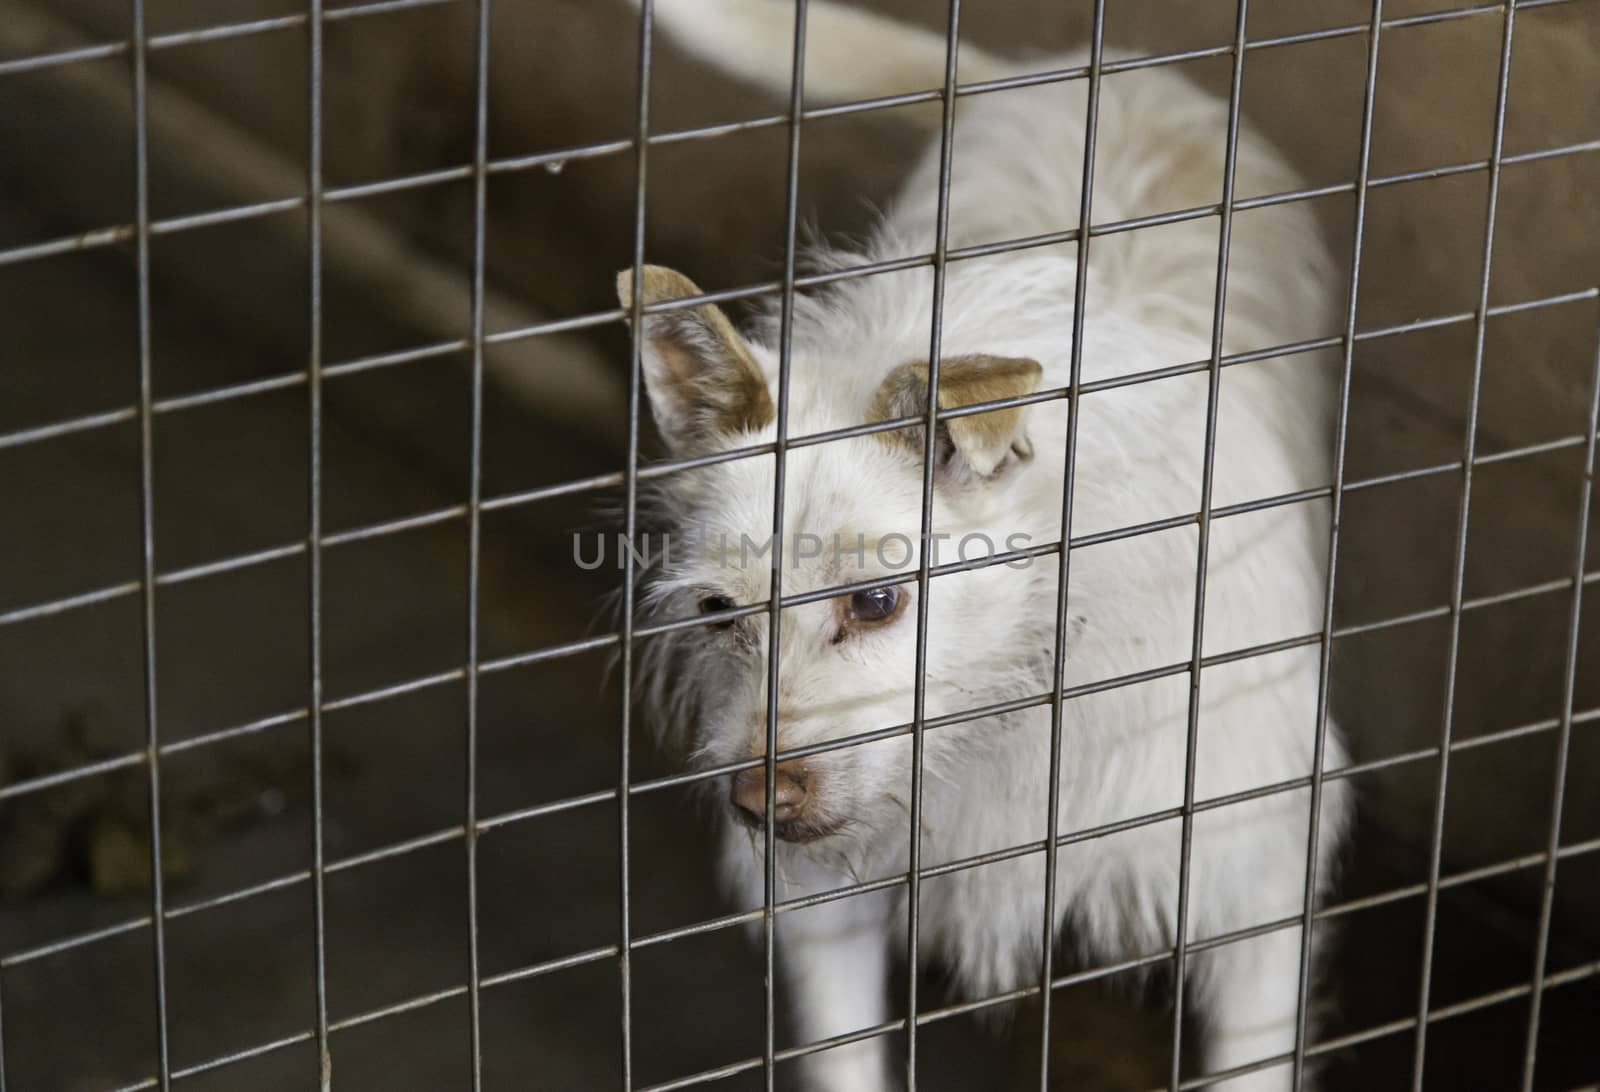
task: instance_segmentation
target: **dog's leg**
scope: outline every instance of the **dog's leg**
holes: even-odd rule
[[[1293,1049],[1296,1023],[1301,929],[1294,926],[1212,950],[1193,960],[1199,975],[1199,1001],[1206,1033],[1204,1064],[1206,1073],[1215,1073],[1286,1053]],[[1235,1092],[1277,1092],[1291,1088],[1291,1067],[1288,1062],[1225,1080],[1209,1087]]]
[[[857,896],[782,915],[778,924],[778,954],[791,1003],[794,1026],[801,1042],[813,1042],[875,1025],[887,1019],[888,923],[893,904],[887,892]],[[888,1042],[881,1036],[807,1056],[801,1063],[805,1086],[818,1092],[881,1092],[896,1086],[890,1072]]]

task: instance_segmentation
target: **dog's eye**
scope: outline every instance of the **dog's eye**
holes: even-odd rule
[[[723,595],[710,595],[700,599],[699,608],[702,614],[717,614],[734,609],[736,605],[732,599]],[[712,628],[723,629],[733,626],[734,621],[730,619],[722,619],[712,623]]]
[[[868,623],[885,621],[895,615],[900,605],[901,599],[900,589],[896,587],[887,587],[854,593],[850,601],[850,612],[853,620]]]

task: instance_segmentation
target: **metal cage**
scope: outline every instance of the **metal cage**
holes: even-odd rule
[[[1238,0],[1232,41],[1211,48],[1113,61],[1103,59],[1104,0],[1095,0],[1090,63],[1007,81],[959,82],[960,0],[947,4],[944,86],[889,99],[807,108],[803,88],[806,0],[796,0],[793,89],[785,112],[728,124],[658,132],[651,120],[652,11],[646,0],[638,30],[636,127],[631,138],[497,160],[489,155],[490,0],[476,0],[474,129],[471,160],[450,168],[334,188],[323,183],[324,25],[455,0],[393,0],[328,7],[314,0],[303,14],[149,34],[144,0],[132,0],[127,36],[85,47],[0,60],[0,78],[123,57],[132,78],[136,191],[133,221],[0,250],[0,266],[126,243],[137,258],[137,403],[0,434],[0,451],[134,421],[140,437],[139,512],[140,572],[126,580],[0,611],[0,628],[136,596],[142,605],[145,746],[94,763],[0,784],[0,804],[116,770],[144,771],[152,836],[152,888],[147,911],[123,921],[0,953],[0,1014],[8,972],[127,934],[149,938],[159,1068],[120,1089],[164,1088],[302,1043],[316,1045],[324,1089],[331,1086],[342,1031],[464,998],[470,1012],[472,1088],[482,1086],[481,994],[521,981],[586,964],[615,966],[622,1014],[617,1041],[624,1087],[664,1092],[759,1070],[770,1089],[785,1060],[871,1036],[904,1034],[906,1081],[916,1088],[918,1030],[952,1017],[1037,997],[1047,1026],[1054,991],[1141,967],[1171,966],[1174,988],[1169,1089],[1197,1088],[1220,1076],[1180,1074],[1186,956],[1278,930],[1303,926],[1296,1048],[1233,1072],[1291,1064],[1297,1081],[1310,1061],[1360,1042],[1401,1035],[1414,1040],[1410,1087],[1420,1089],[1431,1025],[1520,998],[1529,1004],[1521,1087],[1534,1088],[1542,997],[1600,973],[1594,961],[1552,974],[1545,965],[1559,865],[1600,849],[1600,840],[1563,844],[1559,835],[1573,728],[1600,719],[1600,709],[1574,709],[1582,593],[1600,574],[1584,571],[1600,402],[1600,350],[1596,354],[1585,432],[1485,455],[1476,440],[1486,325],[1496,316],[1595,303],[1600,286],[1576,284],[1559,294],[1491,306],[1489,288],[1500,177],[1520,164],[1600,151],[1600,139],[1508,155],[1503,146],[1513,39],[1520,12],[1579,0],[1519,0],[1388,19],[1376,0],[1369,21],[1275,38],[1247,38],[1247,0]],[[1059,566],[1054,689],[945,717],[923,715],[928,598],[919,596],[916,713],[910,722],[826,744],[777,753],[776,688],[769,686],[766,759],[640,780],[629,767],[635,646],[661,633],[704,623],[698,618],[635,624],[635,558],[624,557],[624,619],[616,631],[500,657],[483,656],[479,636],[480,543],[483,514],[620,486],[626,535],[637,532],[639,483],[711,462],[775,454],[777,551],[783,548],[784,451],[926,422],[922,533],[932,530],[934,423],[953,414],[1064,399],[1070,438],[1060,541],[996,555],[983,564],[1049,557]],[[785,421],[790,318],[796,290],[892,270],[931,266],[935,286],[929,359],[937,377],[944,272],[948,264],[1012,250],[1072,242],[1085,253],[1097,237],[1208,217],[1221,225],[1210,357],[1098,383],[1079,381],[1085,284],[1080,260],[1070,384],[1023,398],[940,412],[930,396],[926,416],[792,437]],[[1059,847],[1175,818],[1183,829],[1176,944],[1129,961],[1060,975],[1047,942],[1041,981],[1000,996],[925,1008],[913,973],[904,1003],[910,1016],[829,1040],[781,1049],[775,1027],[773,956],[776,919],[809,905],[903,885],[909,892],[909,954],[916,964],[919,886],[926,877],[1040,853],[1051,903]],[[630,806],[640,796],[766,764],[769,805],[777,760],[906,735],[915,749],[909,871],[792,902],[775,897],[772,825],[766,826],[766,905],[665,931],[638,933],[630,915]],[[1184,802],[1163,812],[923,869],[918,846],[923,734],[999,712],[1049,706],[1052,718],[1051,770],[1060,769],[1062,705],[1082,695],[1169,677],[1191,679]],[[1319,907],[1313,902],[1317,871],[1308,865],[1304,913],[1227,935],[1186,940],[1190,838],[1195,814],[1260,796],[1311,788],[1308,861],[1315,859],[1323,782],[1438,759],[1427,882]],[[147,76],[151,53],[289,28],[303,31],[309,64],[305,191],[289,198],[161,218],[151,216]],[[303,209],[309,225],[309,338],[303,365],[269,378],[159,399],[152,392],[151,242],[161,236]],[[159,564],[155,532],[154,434],[161,419],[202,406],[302,388],[310,439],[305,534],[267,549],[175,569]],[[324,210],[335,203],[466,180],[475,194],[469,335],[341,361],[325,359],[323,331]],[[310,670],[300,707],[175,741],[164,740],[156,702],[157,591],[286,558],[306,559]],[[609,156],[634,157],[632,306],[494,330],[485,319],[486,204],[490,176]],[[323,388],[341,377],[465,351],[472,363],[470,490],[464,501],[332,534],[323,529]],[[760,127],[788,132],[786,248],[781,279],[646,307],[637,273],[645,261],[646,195],[653,149]],[[811,276],[795,271],[800,149],[808,121],[914,103],[939,103],[944,113],[937,243],[930,254]],[[624,469],[514,493],[485,496],[482,469],[486,347],[630,320],[634,332]],[[162,763],[173,756],[256,733],[309,735],[313,839],[309,865],[261,883],[192,901],[174,901],[162,882]],[[640,463],[640,317],[644,312],[777,294],[782,302],[783,353],[776,443],[700,458]],[[326,551],[445,522],[467,528],[465,662],[449,670],[352,693],[325,693],[321,652]],[[314,925],[315,988],[300,1032],[210,1057],[177,1057],[169,1048],[166,933],[169,922],[284,890],[301,892]],[[467,782],[459,821],[424,836],[339,859],[324,852],[323,714],[456,683],[463,684]],[[1070,79],[1087,81],[1089,107],[1079,223],[1045,235],[959,249],[946,246],[953,106],[957,98]],[[330,1013],[326,980],[325,877],[433,847],[459,845],[466,866],[468,973],[458,984],[364,1012]],[[614,788],[496,814],[481,811],[477,775],[480,677],[607,648],[619,655],[623,736]],[[588,806],[617,809],[619,917],[615,942],[536,963],[493,970],[479,966],[477,843],[486,832]],[[1099,81],[1104,74],[1211,57],[1231,64],[1226,182],[1215,203],[1117,222],[1094,222],[1092,185]],[[1189,374],[1209,376],[1203,496],[1198,510],[1090,536],[1068,536],[1078,403],[1099,390]],[[1232,183],[1243,71],[1252,53],[1334,37],[1364,40],[1367,60],[1358,173],[1352,181],[1236,200]],[[1191,656],[1163,667],[1074,687],[1062,684],[1072,549],[1189,525],[1199,528]],[[642,949],[757,922],[765,938],[764,1048],[758,1053],[645,1086],[634,1077],[633,955]],[[1312,340],[1227,356],[1221,333],[1233,212],[1333,195],[1353,197],[1356,224],[1342,328]],[[1460,19],[1498,20],[1502,28],[1491,150],[1487,158],[1383,176],[1369,170],[1380,45],[1391,29]],[[1319,350],[1342,353],[1334,480],[1318,487],[1221,507],[1210,503],[1220,377],[1225,367]],[[1368,192],[1430,177],[1486,174],[1487,212],[1476,307],[1367,329],[1356,321]],[[1201,656],[1209,532],[1213,521],[1323,497],[1334,510],[1322,629],[1218,656]],[[1353,355],[1359,342],[1444,326],[1470,328],[1475,339],[1464,449],[1449,461],[1361,479],[1344,474]],[[1201,668],[1297,647],[1321,652],[1313,775],[1217,799],[1196,799],[1195,760]],[[1460,476],[1449,601],[1374,622],[1336,627],[1333,613],[1344,497],[1402,481]],[[1450,635],[1444,711],[1435,746],[1323,772],[1331,653],[1342,637],[1446,619]],[[1475,469],[1566,448],[1581,450],[1585,466],[1570,577],[1479,598],[1463,594]],[[1562,715],[1462,741],[1451,734],[1462,616],[1545,595],[1568,599]],[[1414,1016],[1321,1041],[1307,1032],[1313,932],[1357,910],[1396,900],[1423,900],[1425,928]],[[1446,788],[1451,759],[1458,751],[1553,732],[1559,748],[1545,851],[1452,875],[1442,868]],[[1441,1008],[1429,996],[1440,891],[1517,870],[1543,874],[1535,959],[1525,983]],[[892,579],[786,595],[775,563],[769,602],[739,609],[780,623],[780,607],[897,583],[924,585],[966,564],[935,565],[925,553],[918,570]],[[1041,1088],[1050,1080],[1050,1037],[1042,1036]],[[6,1085],[4,1023],[0,1023],[0,1090]]]

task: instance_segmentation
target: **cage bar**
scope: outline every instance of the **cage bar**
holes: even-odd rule
[[[1058,844],[1054,836],[1058,833],[1066,660],[1067,615],[1069,607],[1071,537],[1082,371],[1083,339],[1086,310],[1087,270],[1091,240],[1088,230],[1092,220],[1092,200],[1101,72],[1103,64],[1105,0],[1095,0],[1092,15],[1089,70],[1086,94],[1084,145],[1080,177],[1079,238],[1074,280],[1074,304],[1070,346],[1067,429],[1059,541],[1056,614],[1054,624],[1053,676],[1048,773],[1048,800],[1045,831],[1045,902],[1043,919],[1040,1024],[1040,1090],[1049,1092],[1051,1028],[1054,962]]]
[[[762,1079],[768,1092],[776,1089],[776,933],[775,910],[777,903],[776,795],[782,620],[782,573],[787,477],[788,421],[796,267],[799,173],[801,147],[807,18],[807,0],[795,0],[792,46],[785,200],[785,237],[779,321],[779,368],[775,423],[771,570],[768,609],[767,699],[764,720],[764,752],[763,895],[762,918],[764,971]]]
[[[1464,432],[1463,466],[1458,507],[1443,715],[1428,875],[1429,888],[1424,909],[1423,943],[1412,1079],[1412,1092],[1422,1092],[1425,1064],[1427,1026],[1438,902],[1438,882],[1441,864],[1456,681],[1460,644],[1460,627],[1475,456],[1501,164],[1515,22],[1516,3],[1505,5],[1491,148],[1485,228],[1471,376]]]
[[[475,1092],[482,1088],[482,1038],[479,906],[478,822],[479,690],[482,512],[486,229],[491,0],[477,0],[475,19],[473,226],[470,283],[471,388],[468,498],[466,506],[468,523],[466,667],[465,788],[463,836],[466,870],[468,992],[470,1088]]]
[[[643,270],[644,266],[651,60],[655,0],[641,0],[638,39],[638,77],[635,132],[632,144],[635,150],[634,227],[631,261],[630,370],[624,512],[626,541],[633,542],[636,533],[640,451],[639,434],[643,357]],[[621,1007],[620,1056],[624,1092],[633,1088],[633,1037],[632,1032],[630,807],[633,657],[637,573],[632,550],[626,550],[623,561],[623,621],[619,649],[619,675],[621,694],[618,787],[615,794],[619,827],[619,941],[616,949]]]
[[[1220,395],[1222,348],[1244,62],[1249,0],[1238,0],[1227,121],[1227,128],[1208,385],[1200,506],[1197,516],[1198,541],[1185,750],[1185,766],[1173,967],[1173,1012],[1171,1030],[1169,1089],[1176,1092],[1181,1082],[1182,1030],[1187,968],[1187,938],[1201,690],[1202,653],[1216,439]]]
[[[332,1062],[328,1012],[326,920],[323,695],[322,445],[323,412],[322,389],[323,320],[323,79],[324,73],[323,0],[308,0],[307,37],[308,61],[307,207],[308,289],[308,533],[306,543],[308,563],[308,604],[309,700],[307,722],[311,755],[312,832],[311,893],[313,928],[315,1031],[321,1089],[328,1092],[332,1085]]]
[[[142,659],[146,740],[144,756],[147,778],[151,880],[151,922],[158,1086],[165,1092],[170,1089],[171,1075],[161,814],[160,743],[156,666],[157,646],[155,599],[154,449],[152,397],[151,311],[147,62],[144,0],[133,0],[131,7],[131,74],[134,105],[135,229],[137,298],[137,348],[140,448],[140,523]]]
[[[946,53],[941,109],[940,146],[932,269],[931,327],[927,384],[927,406],[923,421],[923,442],[917,609],[914,666],[908,884],[906,945],[908,968],[905,1072],[908,1092],[917,1092],[917,1030],[920,903],[921,835],[928,626],[931,591],[931,540],[934,509],[934,460],[937,440],[938,396],[942,349],[943,316],[954,139],[955,94],[959,53],[960,0],[949,0],[946,23]]]
[[[1304,1079],[1318,874],[1318,849],[1329,709],[1338,552],[1345,485],[1344,481],[1362,252],[1369,185],[1374,108],[1383,18],[1383,0],[1373,0],[1358,156],[1351,263],[1335,428],[1328,555],[1319,661],[1310,796],[1295,1038],[1290,1087],[1298,1092]]]

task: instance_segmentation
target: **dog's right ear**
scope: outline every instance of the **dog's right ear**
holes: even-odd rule
[[[1034,451],[1025,431],[1025,410],[1021,407],[1005,407],[939,421],[935,436],[934,455],[936,469],[950,480],[991,479],[1012,461],[1030,459]],[[1024,397],[1036,392],[1044,371],[1033,359],[971,354],[941,361],[937,405],[943,410]],[[875,394],[869,420],[880,421],[919,416],[926,412],[930,369],[925,362],[913,361],[891,370]],[[924,449],[923,428],[909,427],[877,435],[885,445],[922,457]]]
[[[643,375],[657,425],[673,454],[685,458],[715,450],[717,439],[741,432],[757,431],[773,421],[776,413],[765,379],[748,346],[721,309],[711,303],[695,307],[644,314],[640,334]],[[646,265],[641,269],[642,297],[644,306],[703,294],[686,276],[666,268]],[[617,277],[618,296],[623,309],[631,310],[633,299],[633,271],[624,269]]]

